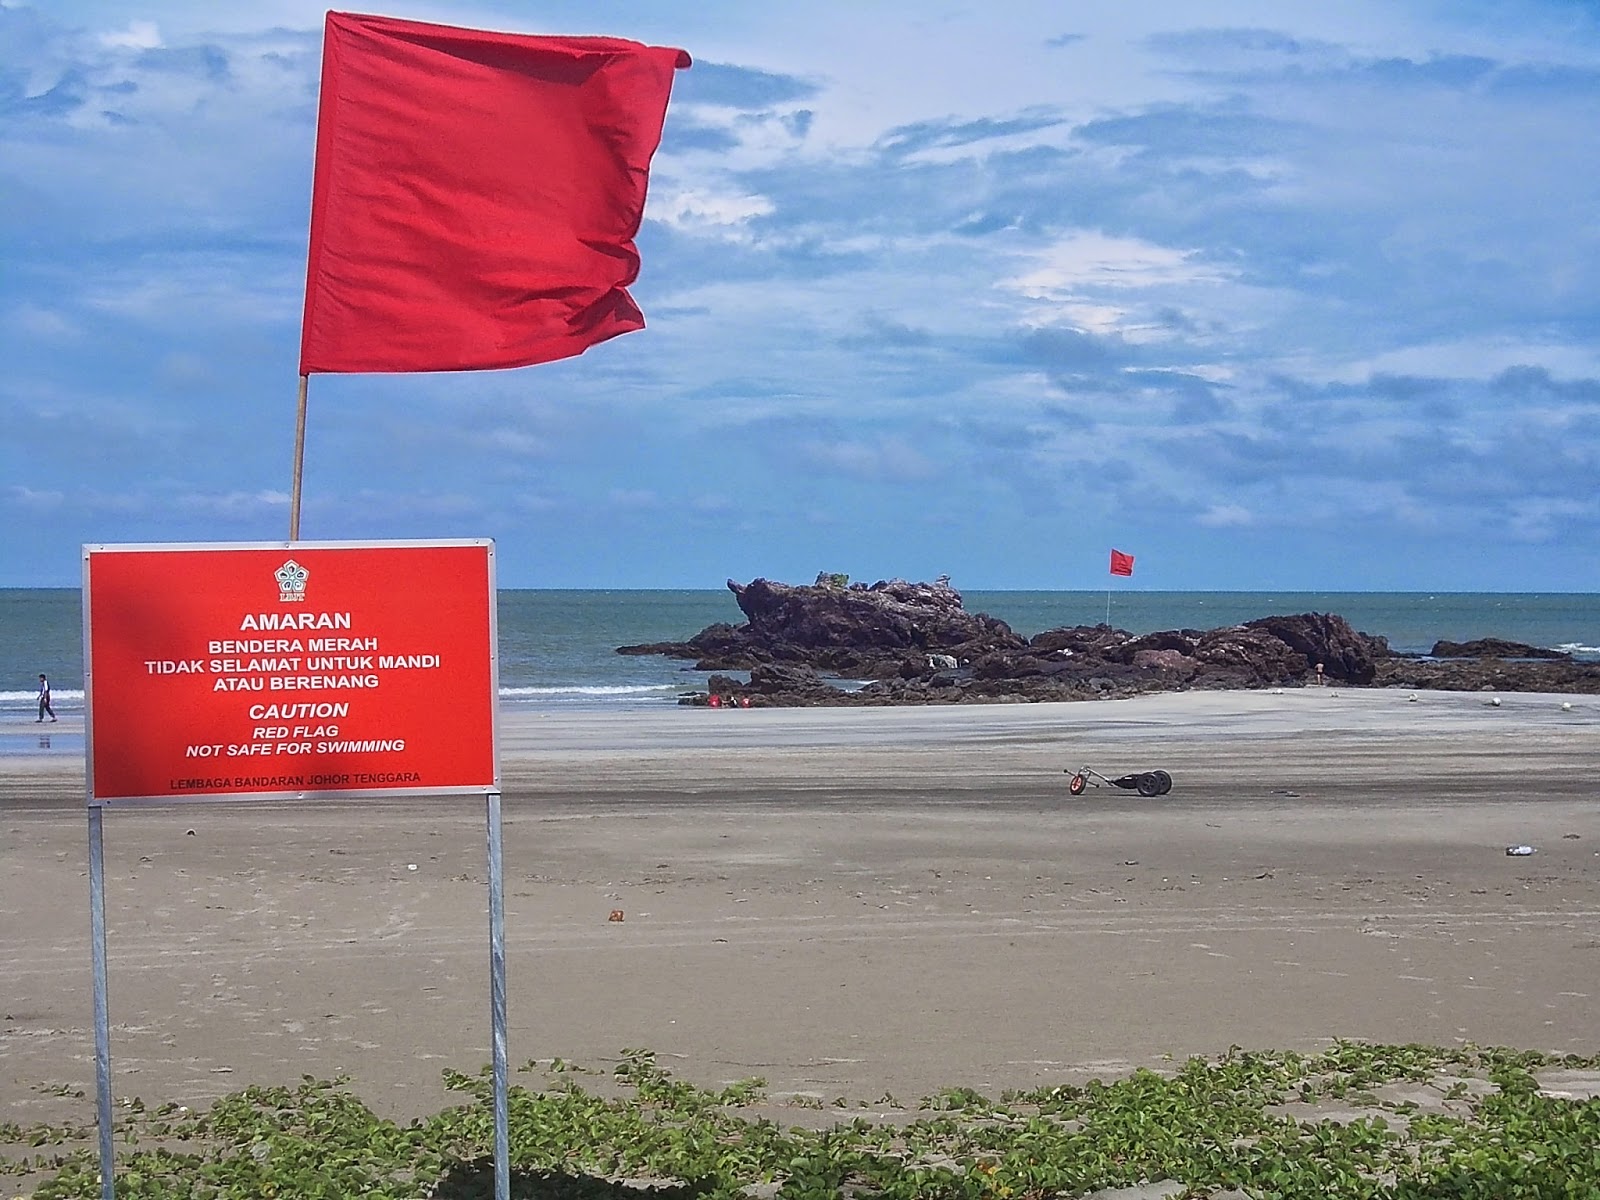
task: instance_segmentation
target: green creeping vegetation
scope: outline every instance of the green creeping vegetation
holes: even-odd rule
[[[911,1111],[834,1101],[840,1120],[823,1130],[783,1121],[786,1101],[767,1097],[761,1079],[709,1091],[672,1078],[646,1050],[624,1051],[605,1096],[579,1082],[587,1072],[556,1059],[542,1068],[543,1088],[512,1087],[509,1101],[513,1196],[546,1200],[637,1200],[642,1186],[658,1197],[881,1197],[887,1200],[1041,1200],[1160,1180],[1178,1180],[1194,1198],[1230,1189],[1259,1199],[1316,1197],[1357,1200],[1576,1200],[1600,1196],[1600,1102],[1540,1096],[1535,1069],[1600,1067],[1600,1056],[1557,1058],[1529,1051],[1338,1043],[1322,1054],[1232,1051],[1218,1060],[1192,1058],[1164,1074],[1141,1069],[1124,1078],[988,1098],[968,1088],[947,1088]],[[305,1080],[299,1087],[251,1087],[218,1101],[204,1114],[127,1102],[119,1119],[117,1195],[126,1198],[479,1198],[493,1195],[492,1084],[487,1074],[448,1073],[445,1080],[466,1102],[404,1127],[377,1117],[339,1081]],[[99,1197],[93,1130],[0,1125],[0,1175],[31,1176],[36,1200]]]

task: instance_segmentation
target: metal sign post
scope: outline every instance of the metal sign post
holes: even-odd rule
[[[490,977],[495,1170],[495,1200],[509,1200],[510,1190],[509,1165],[508,1072],[507,1058],[503,883],[501,865],[501,793],[493,790],[487,796],[487,821],[489,900]]]
[[[112,1116],[104,894],[102,808],[92,805],[88,810],[90,895],[97,1096],[97,1117],[101,1171],[101,1193],[104,1200],[114,1200],[114,1158]]]

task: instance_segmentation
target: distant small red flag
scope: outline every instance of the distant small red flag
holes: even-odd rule
[[[1110,575],[1130,577],[1133,575],[1134,557],[1113,548],[1110,553]]]
[[[329,12],[325,27],[300,372],[413,372],[506,368],[558,360],[645,324],[628,291],[641,264],[634,240],[642,220],[650,161],[660,141],[674,70],[691,65],[687,52],[615,38],[530,36],[489,32],[376,16]]]

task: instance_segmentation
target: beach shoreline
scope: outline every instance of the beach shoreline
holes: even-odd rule
[[[1593,1000],[1600,837],[1592,815],[1600,700],[1543,695],[1404,694],[1356,689],[1176,693],[1097,703],[894,708],[501,713],[511,1062],[557,1057],[603,1070],[630,1047],[654,1050],[665,1068],[707,1086],[760,1075],[777,1094],[912,1100],[951,1085],[1000,1092],[1245,1046],[1315,1050],[1337,1037],[1593,1053],[1600,1029]],[[439,1072],[478,1069],[489,1057],[484,806],[479,799],[398,798],[373,802],[209,803],[106,810],[106,882],[114,1091],[196,1106],[243,1085],[342,1076],[383,1115],[417,1116],[448,1103]],[[82,756],[52,752],[0,756],[7,869],[0,878],[0,957],[9,987],[0,1024],[0,1109],[16,1120],[92,1120],[94,1078]],[[1171,796],[1151,800],[1108,787],[1069,797],[1066,773],[1086,765],[1108,776],[1161,766],[1175,779]]]

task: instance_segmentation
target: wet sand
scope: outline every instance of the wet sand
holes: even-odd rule
[[[555,1058],[607,1070],[627,1047],[648,1048],[674,1073],[705,1085],[763,1076],[773,1093],[909,1101],[950,1085],[997,1093],[1239,1046],[1316,1049],[1336,1037],[1449,1045],[1462,1041],[1591,1054],[1600,1046],[1600,850],[1600,701],[1581,697],[1420,693],[1311,689],[1161,696],[1103,703],[854,710],[713,710],[509,715],[501,720],[510,1061]],[[106,888],[115,1094],[197,1105],[245,1085],[344,1075],[381,1114],[415,1116],[446,1103],[439,1072],[488,1062],[489,1010],[484,802],[457,798],[430,801],[201,804],[105,812]],[[0,1115],[14,1121],[93,1119],[94,1063],[81,728],[63,719],[42,751],[21,731],[0,760]],[[1175,786],[1159,800],[1108,787],[1070,797],[1065,771],[1085,764],[1108,776],[1161,766]]]

